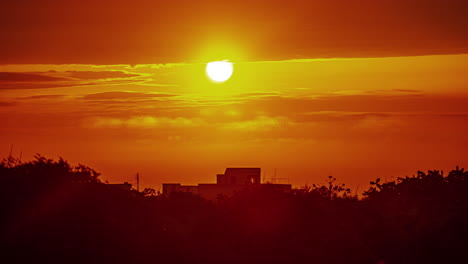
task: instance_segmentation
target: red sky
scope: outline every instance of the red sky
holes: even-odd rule
[[[466,1],[287,1],[234,1],[227,3],[220,1],[104,1],[1,1],[0,11],[0,154],[5,157],[13,143],[16,156],[22,151],[26,160],[38,152],[51,157],[63,156],[71,161],[84,163],[102,172],[104,178],[114,182],[128,180],[139,170],[145,186],[157,187],[162,182],[210,182],[228,166],[261,166],[270,179],[276,167],[279,177],[289,177],[291,183],[298,185],[319,182],[330,174],[362,191],[370,180],[379,177],[389,179],[414,173],[419,169],[450,169],[457,165],[467,166],[468,86]],[[226,83],[211,83],[205,75],[205,62],[228,59],[234,63],[234,75]]]

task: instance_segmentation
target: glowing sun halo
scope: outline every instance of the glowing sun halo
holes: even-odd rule
[[[207,62],[206,71],[206,72],[209,78],[215,82],[223,82],[227,80],[232,76],[233,72],[233,64],[227,61],[216,61],[208,63]]]

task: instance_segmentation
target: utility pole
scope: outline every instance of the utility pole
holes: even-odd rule
[[[137,188],[138,193],[139,191],[139,182],[140,176],[139,178],[139,173],[136,174]]]

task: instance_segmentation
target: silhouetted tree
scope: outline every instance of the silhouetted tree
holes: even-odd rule
[[[152,188],[145,188],[142,192],[143,195],[146,196],[156,196],[157,194],[156,190]]]
[[[289,193],[266,188],[250,188],[230,196],[222,195],[215,201],[209,201],[191,193],[172,193],[168,196],[159,195],[154,189],[146,188],[142,192],[121,190],[102,183],[97,172],[83,165],[72,166],[63,159],[53,160],[37,155],[33,161],[22,163],[11,157],[0,162],[0,213],[0,247],[3,263],[146,263],[150,262],[173,263],[365,263],[453,263],[467,258],[465,242],[468,233],[468,172],[458,167],[444,176],[443,171],[433,170],[387,182],[373,181],[361,200],[350,196],[350,189],[343,184],[337,184],[335,178],[330,176],[325,183],[294,189]]]
[[[351,192],[351,190],[350,189],[345,187],[345,184],[335,184],[336,180],[337,179],[332,176],[328,176],[328,179],[326,180],[326,184],[313,184],[312,186],[313,188],[309,191],[311,192],[319,194],[319,195],[328,199],[331,200],[339,198],[344,198],[348,196]]]

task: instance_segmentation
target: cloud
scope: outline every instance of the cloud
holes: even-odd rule
[[[305,113],[295,116],[294,120],[297,122],[311,122],[315,123],[324,122],[328,123],[331,122],[342,122],[347,121],[359,122],[365,119],[384,119],[393,115],[390,113],[366,112],[360,112],[338,111],[318,111],[316,112],[311,112]]]
[[[143,75],[132,73],[127,73],[120,71],[67,71],[63,73],[68,77],[83,80],[87,80],[108,79],[116,79],[129,78],[140,77]]]
[[[70,81],[70,79],[59,77],[49,76],[43,73],[32,73],[12,72],[0,72],[0,83],[8,83],[12,82],[16,83],[29,82],[47,82],[66,81]]]
[[[283,128],[292,122],[287,118],[281,117],[260,116],[254,119],[235,122],[230,122],[222,124],[221,129],[234,130],[249,131],[270,130],[276,128]]]
[[[86,94],[88,95],[83,96],[83,99],[88,100],[135,100],[149,98],[163,98],[177,96],[173,94],[153,93],[148,93],[128,92],[118,91],[114,91],[112,92],[107,92],[91,94]]]
[[[33,96],[19,97],[16,99],[25,100],[33,100],[50,99],[60,99],[65,97],[65,95],[35,95]]]
[[[464,112],[468,112],[468,96],[460,95],[424,95],[416,96],[412,94],[391,95],[381,94],[365,94],[361,95],[327,95],[311,97],[286,97],[278,96],[272,97],[258,98],[244,102],[241,106],[247,109],[256,109],[261,110],[272,115],[283,115],[285,108],[290,116],[300,115],[305,113],[329,111],[342,112],[371,112],[375,113],[386,112]]]
[[[128,84],[146,81],[145,79],[138,79],[135,77],[143,77],[147,74],[139,74],[127,73],[120,71],[49,71],[45,72],[0,72],[0,90],[33,89],[41,89],[65,87],[100,85],[111,85]]]
[[[238,97],[243,98],[252,98],[257,97],[257,98],[273,96],[277,96],[280,94],[277,92],[253,92],[249,93],[243,93],[238,95]]]
[[[235,121],[231,120],[224,120],[210,121],[197,117],[187,118],[189,117],[179,117],[157,116],[141,115],[143,116],[117,117],[98,117],[87,119],[84,124],[86,127],[97,128],[159,128],[163,129],[182,128],[198,128],[203,126],[206,129],[234,130],[241,131],[267,131],[279,128],[283,129],[288,126],[293,125],[292,121],[285,117],[279,116],[259,116],[249,119]]]
[[[143,116],[134,116],[129,118],[98,117],[90,119],[86,122],[85,126],[95,128],[153,128],[160,127],[164,128],[183,127],[193,127],[200,126],[203,122],[199,119],[190,119],[181,117],[173,118],[165,117]]]
[[[334,94],[349,95],[363,95],[367,94],[384,95],[403,95],[403,94],[416,96],[423,95],[424,91],[420,89],[377,89],[375,90],[357,90],[351,91],[353,90],[347,90],[334,92]]]
[[[14,82],[4,83],[0,82],[0,90],[12,90],[33,89],[43,89],[60,88],[71,87],[84,86],[88,86],[97,85],[94,83],[90,83],[68,82]]]
[[[419,93],[423,92],[422,90],[412,89],[393,89],[392,91],[400,92],[405,93]]]

